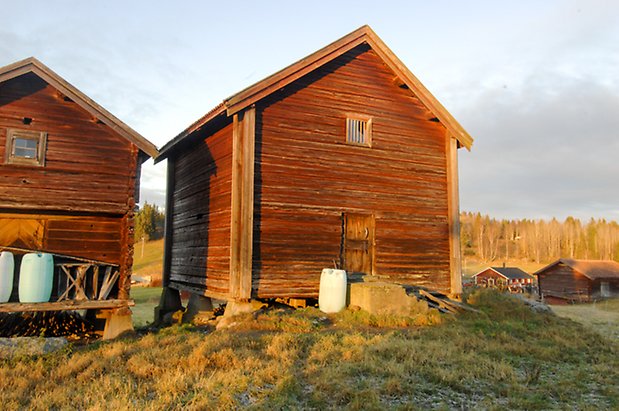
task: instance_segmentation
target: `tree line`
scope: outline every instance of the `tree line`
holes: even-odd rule
[[[573,217],[567,217],[563,222],[556,219],[546,220],[521,219],[517,220],[498,220],[479,213],[463,212],[461,216],[461,245],[464,256],[474,256],[486,262],[515,260],[525,260],[537,263],[547,263],[560,258],[619,260],[619,224],[615,221],[608,221],[604,219],[591,219],[585,222]]]
[[[136,212],[134,220],[134,237],[135,241],[140,241],[143,239],[147,241],[159,239],[163,237],[164,233],[165,218],[165,214],[157,205],[146,203]]]

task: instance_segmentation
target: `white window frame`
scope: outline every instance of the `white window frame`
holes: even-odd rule
[[[19,129],[7,129],[5,152],[5,164],[40,166],[41,167],[45,165],[45,156],[47,137],[47,132]],[[15,155],[15,143],[17,139],[30,140],[36,141],[36,154],[34,158],[26,157]]]

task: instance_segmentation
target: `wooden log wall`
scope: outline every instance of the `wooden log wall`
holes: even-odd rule
[[[65,100],[61,94],[34,74],[30,73],[0,84],[0,185],[2,192],[0,199],[0,208],[43,210],[57,210],[117,214],[125,214],[131,206],[127,201],[128,189],[135,177],[136,153],[131,149],[132,144],[116,134],[107,126],[100,123],[74,102]],[[5,164],[4,157],[8,128],[48,132],[44,167]],[[33,119],[28,125],[24,124],[24,118]]]
[[[121,257],[121,234],[123,222],[121,218],[111,217],[74,216],[45,214],[32,214],[0,213],[0,245],[30,249],[43,250],[65,255],[73,255],[81,257],[115,264],[119,264]],[[32,236],[30,229],[32,221],[37,221],[43,229],[37,243],[28,241]],[[14,236],[14,231],[4,229],[8,226],[25,227],[24,231],[19,227],[19,236]]]
[[[128,298],[132,262],[133,226],[133,212],[139,190],[139,173],[141,164],[138,148],[34,74],[29,73],[0,84],[0,197],[0,220],[6,224],[18,226],[27,220],[39,222],[45,227],[40,239],[28,240],[33,237],[21,230],[16,239],[5,233],[5,238],[0,234],[2,245],[15,245],[118,264],[121,271],[119,298]],[[46,132],[47,136],[44,166],[5,164],[8,128]],[[29,247],[42,241],[42,247]]]
[[[375,274],[387,275],[400,282],[420,285],[446,292],[450,291],[450,259],[445,129],[409,90],[401,87],[394,74],[367,45],[361,45],[263,101],[257,105],[255,208],[254,223],[254,293],[260,297],[308,297],[317,295],[321,269],[340,261],[342,233],[342,212],[375,214],[376,245]],[[351,114],[372,117],[372,147],[346,145],[346,117]]]
[[[198,143],[184,151],[182,155],[174,158],[174,191],[172,197],[171,221],[172,227],[172,243],[170,247],[170,286],[180,288],[190,288],[195,291],[222,294],[228,293],[230,271],[230,238],[232,159],[232,123],[211,135],[203,137]]]
[[[538,284],[541,294],[549,293],[555,296],[564,296],[567,298],[573,298],[579,296],[588,296],[592,293],[591,284],[591,280],[564,264],[558,264],[538,275]]]

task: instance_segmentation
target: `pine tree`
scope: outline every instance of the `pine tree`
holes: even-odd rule
[[[164,213],[160,211],[156,205],[153,205],[146,202],[135,215],[135,240],[137,241],[143,238],[148,241],[160,238],[163,236],[163,232],[165,217]]]

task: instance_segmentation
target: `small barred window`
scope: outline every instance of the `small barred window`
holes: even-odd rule
[[[359,145],[370,147],[371,145],[371,120],[366,118],[367,119],[352,117],[348,117],[346,120],[346,141],[348,144]]]

